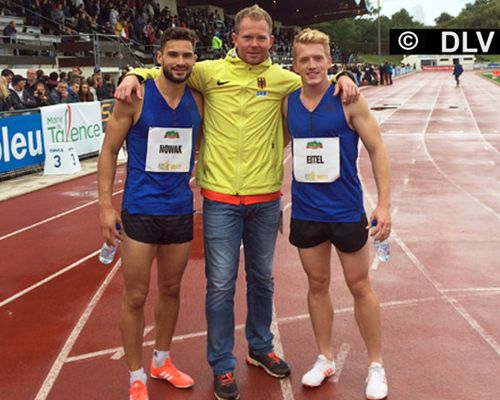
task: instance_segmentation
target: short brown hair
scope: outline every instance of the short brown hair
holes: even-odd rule
[[[324,33],[320,31],[315,29],[305,28],[296,35],[293,42],[293,47],[292,52],[294,59],[296,56],[296,46],[299,44],[320,44],[324,47],[326,56],[330,56],[330,41],[329,36]]]
[[[162,50],[167,42],[171,40],[183,40],[192,42],[193,50],[196,46],[197,38],[196,34],[192,29],[177,27],[173,27],[166,30],[161,37],[160,42],[160,50]]]
[[[247,17],[251,19],[259,21],[260,20],[265,20],[269,27],[269,33],[272,33],[273,25],[272,19],[268,12],[263,9],[256,4],[252,5],[254,6],[244,8],[237,13],[235,17],[235,22],[234,29],[236,33],[238,33],[240,24],[243,18]]]

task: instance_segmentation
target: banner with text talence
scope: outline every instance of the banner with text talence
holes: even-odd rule
[[[79,156],[99,151],[101,141],[103,133],[102,126],[101,110],[99,102],[87,102],[83,103],[61,104],[40,108],[45,145],[54,143],[73,143]]]

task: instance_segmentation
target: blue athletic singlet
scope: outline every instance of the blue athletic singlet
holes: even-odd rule
[[[364,213],[362,188],[357,173],[358,144],[359,136],[348,126],[339,96],[333,96],[334,88],[333,83],[328,89],[314,111],[310,112],[305,108],[300,99],[301,88],[289,95],[287,122],[288,128],[293,140],[298,139],[312,139],[308,144],[318,145],[322,138],[339,138],[340,176],[334,181],[330,183],[310,183],[297,181],[295,173],[293,175],[292,188],[292,218],[309,221],[326,222],[358,222]]]
[[[186,87],[180,102],[175,110],[170,107],[159,91],[154,80],[148,80],[145,85],[142,111],[139,119],[135,125],[130,129],[126,139],[128,155],[127,176],[122,205],[122,210],[126,210],[132,214],[163,215],[186,215],[193,213],[193,196],[189,183],[192,169],[194,165],[194,150],[201,121],[198,109],[190,89]],[[177,128],[192,128],[192,143],[189,164],[189,172],[154,172],[146,171],[146,158],[148,150],[148,142],[149,130],[154,127]],[[172,133],[176,135],[175,130],[165,130],[165,136]]]

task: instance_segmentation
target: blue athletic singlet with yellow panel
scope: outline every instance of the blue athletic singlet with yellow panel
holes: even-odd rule
[[[289,95],[288,100],[287,127],[293,140],[299,138],[339,138],[340,168],[340,177],[331,183],[306,183],[297,181],[294,173],[292,183],[292,218],[301,220],[323,222],[359,222],[364,213],[362,188],[357,173],[358,144],[359,136],[348,126],[339,96],[333,96],[334,88],[332,83],[313,112],[306,109],[300,99],[301,88]]]
[[[142,110],[139,120],[130,130],[126,139],[128,156],[126,185],[123,198],[122,209],[132,214],[163,215],[185,215],[193,213],[193,195],[189,185],[189,181],[194,164],[194,151],[201,120],[197,106],[190,89],[186,87],[180,102],[176,109],[172,109],[159,91],[154,80],[148,80],[145,84]],[[154,172],[146,171],[146,161],[149,131],[151,127],[180,128],[192,128],[192,142],[189,172]]]

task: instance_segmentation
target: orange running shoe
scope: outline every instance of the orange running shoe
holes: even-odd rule
[[[178,370],[172,362],[169,356],[162,367],[156,368],[154,366],[154,361],[151,362],[150,373],[150,377],[157,379],[164,379],[175,387],[183,389],[192,387],[194,384],[194,380],[188,375]]]
[[[149,400],[147,389],[146,385],[142,382],[142,381],[138,380],[133,382],[129,390],[129,400]]]

